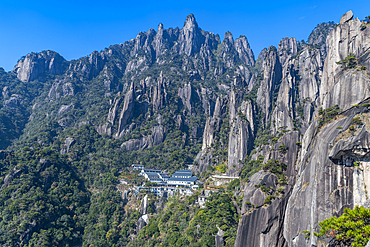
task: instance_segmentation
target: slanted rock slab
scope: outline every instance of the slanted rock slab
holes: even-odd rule
[[[350,10],[342,16],[340,22],[340,24],[343,24],[347,22],[353,18],[353,12]]]

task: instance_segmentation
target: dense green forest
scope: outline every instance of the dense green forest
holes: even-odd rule
[[[85,125],[67,135],[72,136],[76,142],[71,149],[69,155],[61,155],[58,150],[64,137],[52,138],[53,134],[46,129],[40,134],[44,136],[50,136],[54,141],[48,148],[38,144],[23,147],[15,152],[2,152],[0,180],[4,183],[1,188],[1,244],[13,246],[18,244],[30,246],[53,246],[57,245],[70,246],[80,242],[83,246],[126,246],[134,233],[140,213],[136,210],[125,210],[126,201],[122,199],[116,187],[118,177],[124,170],[122,164],[122,152],[108,152],[116,145],[116,140],[107,136],[101,137],[91,126]],[[200,209],[195,202],[199,196],[199,192],[183,200],[178,196],[169,199],[165,209],[159,210],[151,220],[149,225],[145,227],[131,245],[135,246],[165,244],[203,246],[214,246],[214,235],[217,231],[216,224],[225,232],[225,237],[229,247],[235,241],[237,222],[239,217],[231,200],[235,196],[223,192],[212,195],[204,208]],[[153,194],[152,200],[157,200]]]
[[[199,195],[199,192],[183,200],[178,197],[171,197],[166,205],[166,208],[159,212],[139,234],[135,240],[131,242],[129,246],[215,246],[215,236],[218,231],[218,226],[224,233],[224,237],[226,246],[234,246],[237,228],[237,223],[239,219],[236,209],[232,202],[234,196],[230,193],[226,193],[222,192],[218,192],[210,196],[204,208],[200,208],[195,203]]]
[[[19,244],[30,246],[73,246],[77,243],[81,243],[85,246],[108,246],[125,246],[129,241],[128,236],[138,217],[138,211],[126,212],[124,208],[125,204],[116,188],[117,180],[117,168],[114,168],[114,153],[112,157],[112,166],[93,156],[89,158],[81,154],[81,159],[72,160],[56,151],[51,147],[43,147],[38,144],[31,147],[27,146],[15,152],[6,152],[1,161],[1,179],[3,183],[1,190],[1,245],[15,246]],[[99,145],[106,145],[106,142],[89,143],[86,139],[83,146],[78,146],[91,154]],[[79,134],[89,134],[89,130],[85,127]],[[97,140],[89,136],[89,140]]]

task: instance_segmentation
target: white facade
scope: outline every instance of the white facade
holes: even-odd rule
[[[131,167],[131,169],[136,170],[143,170],[144,169],[144,165],[134,164],[132,164]]]
[[[180,170],[175,172],[171,177],[166,173],[162,173],[162,171],[161,170],[153,169],[142,169],[140,175],[145,176],[143,177],[151,182],[155,182],[161,184],[166,184],[170,186],[182,186],[194,188],[196,189],[197,188],[196,183],[197,177],[192,176],[192,175],[191,171],[185,170]]]

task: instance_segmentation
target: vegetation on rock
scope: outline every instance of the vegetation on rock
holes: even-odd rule
[[[321,222],[318,224],[321,228],[319,233],[315,233],[315,236],[320,237],[324,236],[328,237],[335,238],[338,244],[343,244],[347,246],[351,245],[355,247],[365,247],[370,239],[370,209],[367,209],[362,206],[357,206],[353,209],[344,209],[345,213],[339,217],[332,217]]]
[[[339,114],[341,110],[338,105],[334,105],[336,106],[330,107],[324,110],[321,107],[319,110],[318,128],[320,128],[324,125],[332,120],[335,116]]]

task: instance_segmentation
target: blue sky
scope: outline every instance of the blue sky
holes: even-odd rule
[[[114,44],[122,43],[127,40],[134,38],[140,31],[144,32],[151,28],[157,29],[159,23],[163,23],[165,28],[174,27],[182,27],[187,15],[193,13],[200,27],[204,30],[219,34],[222,40],[226,31],[232,31],[234,39],[242,35],[246,36],[256,57],[263,48],[272,45],[277,46],[280,40],[285,37],[294,37],[298,40],[306,39],[312,30],[318,23],[332,21],[339,22],[341,15],[351,9],[356,17],[362,20],[366,16],[370,15],[370,1],[331,0],[325,1],[217,1],[196,1],[190,0],[181,2],[177,1],[109,1],[80,0],[48,1],[0,0],[0,66],[7,71],[12,70],[19,58],[31,52],[39,52],[43,50],[53,50],[59,53],[68,60],[77,59],[87,55],[95,50],[99,51]]]

